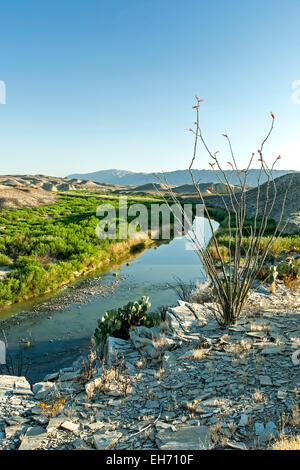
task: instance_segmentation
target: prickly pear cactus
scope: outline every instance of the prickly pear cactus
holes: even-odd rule
[[[103,317],[98,320],[98,326],[95,331],[94,336],[98,344],[103,343],[108,336],[112,336],[124,339],[128,339],[130,330],[135,327],[140,326],[144,326],[151,327],[161,322],[161,318],[160,315],[147,313],[148,309],[151,305],[148,297],[143,296],[140,300],[134,302],[130,302],[126,305],[121,307],[117,310],[113,310],[107,311]]]

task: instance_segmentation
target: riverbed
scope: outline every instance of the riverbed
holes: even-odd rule
[[[178,296],[171,286],[176,282],[175,278],[179,277],[184,283],[204,282],[204,276],[199,259],[187,237],[183,236],[154,248],[150,248],[130,262],[126,262],[108,271],[78,282],[74,285],[66,287],[55,294],[42,299],[38,299],[6,310],[0,314],[0,323],[5,329],[10,353],[16,363],[19,352],[23,351],[23,363],[31,362],[26,375],[33,382],[40,380],[47,374],[68,366],[86,349],[97,324],[97,320],[102,317],[107,310],[117,308],[131,301],[138,300],[144,295],[149,297],[152,311],[163,305],[176,305]],[[199,237],[203,234],[204,243],[207,243],[212,235],[207,220],[200,217],[195,220],[194,227]],[[30,348],[25,347],[25,342],[30,342]],[[218,226],[217,222],[213,222],[215,230]]]

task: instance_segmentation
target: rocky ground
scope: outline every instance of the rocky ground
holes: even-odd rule
[[[129,341],[109,339],[105,352],[106,362],[101,365],[97,360],[96,349],[92,347],[89,359],[80,358],[72,367],[58,372],[31,387],[25,378],[0,376],[0,449],[187,449],[269,449],[279,434],[298,435],[300,428],[298,407],[300,383],[298,346],[300,342],[299,326],[300,294],[279,286],[275,295],[262,288],[251,295],[244,313],[236,326],[225,330],[220,329],[210,311],[212,305],[180,302],[178,307],[170,308],[165,322],[153,329],[139,328],[134,330]]]

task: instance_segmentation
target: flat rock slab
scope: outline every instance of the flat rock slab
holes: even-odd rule
[[[0,394],[6,394],[10,393],[24,395],[31,395],[33,394],[29,383],[26,379],[25,377],[20,377],[5,375],[0,375]]]
[[[163,430],[159,431],[156,437],[156,441],[157,445],[160,450],[209,450],[213,448],[213,444],[210,437],[210,432],[209,427],[205,426],[193,426],[185,425],[178,428],[176,432],[169,430]]]
[[[122,436],[122,433],[114,431],[113,432],[101,433],[100,432],[95,434],[94,437],[94,443],[97,450],[108,450],[113,449]]]
[[[80,423],[75,423],[71,421],[64,421],[60,426],[61,428],[71,432],[75,434],[79,434],[80,430]]]
[[[42,442],[47,436],[44,429],[39,426],[29,427],[26,433],[18,450],[34,450],[40,447],[40,446]]]
[[[46,429],[47,433],[50,433],[54,431],[59,428],[64,421],[64,417],[60,417],[56,418],[52,418],[50,419]]]
[[[46,399],[49,394],[54,391],[57,387],[55,383],[48,381],[50,382],[43,382],[35,383],[33,386],[33,392],[35,396],[35,399],[39,400],[43,400]]]
[[[16,436],[17,435],[24,435],[27,430],[29,426],[28,426],[25,424],[19,424],[17,425],[10,425],[5,427],[5,435],[7,439],[9,439]]]
[[[273,385],[270,377],[269,376],[261,375],[260,377],[259,375],[259,380],[261,385],[264,386],[271,386]]]
[[[272,346],[264,348],[261,352],[262,355],[273,355],[280,354],[284,352],[285,348],[281,346]]]

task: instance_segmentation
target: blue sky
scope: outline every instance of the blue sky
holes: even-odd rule
[[[192,151],[192,135],[186,130],[194,123],[193,108],[195,92],[205,100],[201,108],[201,119],[204,133],[212,149],[221,151],[220,159],[228,161],[221,132],[227,131],[232,137],[240,168],[244,167],[250,153],[258,149],[270,123],[270,110],[276,114],[276,127],[265,154],[271,160],[282,153],[278,168],[300,169],[300,81],[300,42],[299,28],[300,14],[300,0],[253,0],[248,2],[237,0],[75,0],[0,0],[0,79],[7,83],[6,105],[0,104],[0,173],[40,173],[61,176],[71,173],[113,168],[141,171],[175,170],[188,167]],[[200,151],[196,168],[208,168],[209,159],[204,151]]]

